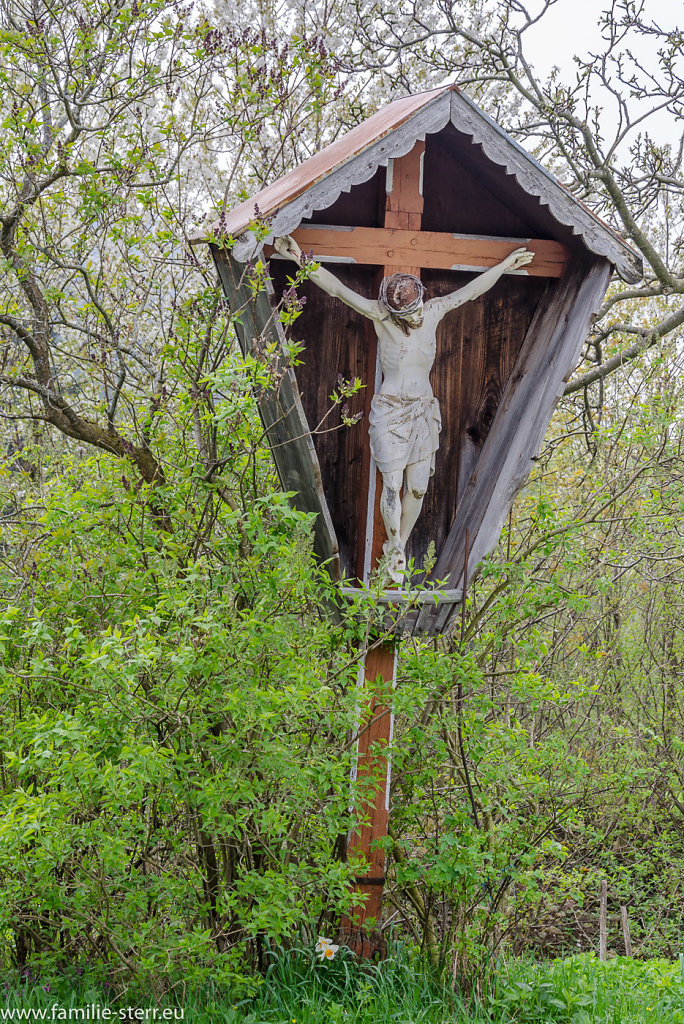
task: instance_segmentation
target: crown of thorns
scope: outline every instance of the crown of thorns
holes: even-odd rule
[[[383,278],[379,293],[379,300],[390,312],[400,316],[407,316],[416,311],[422,305],[425,289],[419,278],[411,274],[403,273],[399,273]],[[411,284],[416,297],[405,304],[398,305],[396,299],[396,292],[407,283]]]

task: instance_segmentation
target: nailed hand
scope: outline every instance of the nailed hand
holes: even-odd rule
[[[512,252],[505,260],[508,270],[514,270],[519,269],[528,264],[531,263],[534,258],[534,253],[521,247]]]
[[[276,252],[285,257],[300,262],[301,258],[301,250],[298,244],[290,235],[276,237],[273,244]]]

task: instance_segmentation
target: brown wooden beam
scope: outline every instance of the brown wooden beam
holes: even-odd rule
[[[523,245],[535,254],[535,260],[524,269],[530,275],[556,278],[561,276],[569,259],[569,251],[562,245],[554,241],[541,239],[505,239],[468,237],[445,232],[410,230],[395,227],[377,228],[358,227],[346,228],[307,226],[294,231],[293,236],[304,252],[312,252],[316,258],[335,257],[363,264],[389,266],[393,268],[467,269],[488,268],[497,264],[515,249]],[[399,211],[388,211],[387,220],[399,219]],[[267,256],[273,252],[267,247]],[[411,213],[413,219],[419,214]]]
[[[385,850],[375,842],[384,838],[388,832],[390,768],[388,758],[388,749],[392,736],[392,717],[390,705],[398,651],[392,641],[382,643],[368,651],[365,658],[364,682],[377,687],[370,709],[370,719],[360,731],[357,748],[356,779],[371,784],[371,790],[362,812],[364,820],[357,832],[351,835],[348,844],[348,855],[363,855],[369,867],[364,875],[356,880],[356,892],[365,899],[340,926],[345,943],[364,959],[379,954],[384,957],[384,941],[380,930],[385,872]]]
[[[386,185],[386,202],[384,222],[385,229],[403,229],[412,232],[420,232],[424,205],[422,190],[422,170],[425,148],[425,140],[418,140],[410,151],[402,157],[393,159],[387,170]]]
[[[389,640],[368,651],[365,658],[364,681],[378,686],[372,703],[370,720],[360,734],[357,746],[357,779],[371,777],[374,783],[362,815],[367,820],[349,840],[348,850],[365,858],[369,866],[367,873],[356,881],[356,892],[365,898],[349,918],[341,922],[341,933],[345,942],[360,957],[368,959],[376,955],[385,956],[385,942],[380,928],[384,888],[385,852],[375,844],[387,835],[391,769],[387,751],[392,734],[391,694],[396,670],[397,652],[395,643]],[[394,160],[388,174],[385,217],[385,228],[391,230],[406,230],[409,234],[420,231],[423,204],[422,191],[422,165],[425,143],[420,139],[408,154]],[[365,507],[364,552],[368,548],[370,556],[362,577],[365,583],[382,556],[386,532],[379,508],[382,479],[378,470],[374,469],[375,485],[371,488],[372,476],[369,466]],[[419,261],[398,259],[384,254],[376,263],[382,265],[385,277],[400,271],[420,275]],[[340,231],[334,235],[347,235],[353,232]]]

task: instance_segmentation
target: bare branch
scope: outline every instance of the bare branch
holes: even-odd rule
[[[656,345],[671,332],[684,323],[684,305],[674,313],[659,323],[657,327],[649,330],[627,326],[618,327],[614,329],[639,335],[640,340],[633,345],[623,350],[593,369],[570,381],[563,392],[566,396],[603,379],[611,373],[637,358],[642,353]]]

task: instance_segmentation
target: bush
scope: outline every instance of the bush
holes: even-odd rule
[[[338,857],[338,836],[350,826],[348,733],[355,719],[355,662],[335,628],[316,613],[320,583],[311,564],[308,517],[292,510],[283,495],[254,499],[246,511],[216,510],[211,550],[191,552],[199,516],[181,490],[171,508],[179,527],[169,535],[156,528],[145,495],[122,487],[103,458],[79,465],[60,482],[52,482],[30,528],[23,523],[8,536],[4,589],[13,598],[0,616],[0,706],[5,725],[1,742],[3,817],[0,827],[0,938],[3,961],[51,971],[66,963],[103,963],[117,984],[129,978],[162,989],[182,977],[191,984],[207,978],[240,987],[266,936],[276,943],[347,908],[350,877],[359,869]]]

